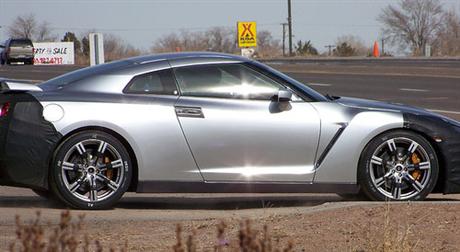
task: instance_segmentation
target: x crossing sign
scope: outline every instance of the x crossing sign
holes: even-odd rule
[[[237,22],[238,42],[238,46],[241,47],[256,47],[257,45],[256,23],[257,22]]]

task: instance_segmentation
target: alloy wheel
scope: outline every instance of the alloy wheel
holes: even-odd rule
[[[430,180],[432,163],[427,150],[419,143],[412,139],[405,137],[395,137],[388,139],[380,144],[373,153],[369,161],[369,174],[373,184],[381,194],[390,199],[399,200],[403,200],[412,198],[421,192],[428,184]]]
[[[83,201],[93,203],[105,200],[117,192],[124,178],[124,166],[125,162],[120,154],[112,144],[99,139],[88,139],[79,142],[72,146],[65,154],[63,160],[58,162],[61,172],[63,182],[68,191],[75,197]]]

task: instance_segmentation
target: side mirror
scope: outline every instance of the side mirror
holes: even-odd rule
[[[276,100],[279,102],[287,102],[291,101],[292,96],[292,92],[288,90],[282,89],[283,90],[279,90],[277,95],[275,95]]]

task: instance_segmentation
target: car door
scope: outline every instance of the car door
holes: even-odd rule
[[[139,165],[142,169],[139,169],[139,181],[203,181],[201,174],[190,173],[189,170],[198,169],[185,139],[181,128],[175,115],[174,105],[178,98],[178,93],[176,84],[171,70],[167,61],[158,61],[144,68],[159,68],[160,70],[151,71],[134,76],[124,89],[124,104],[120,106],[129,108],[130,116],[119,117],[119,125],[125,125],[129,130],[130,136],[138,146],[138,150],[137,154]],[[126,110],[121,110],[116,113],[124,114]],[[130,120],[127,118],[136,118]]]
[[[280,89],[286,89],[286,87],[247,65],[243,64],[227,63],[175,67],[174,71],[181,94],[175,106],[176,114],[188,143],[199,169],[191,172],[200,172],[206,181],[256,181],[271,182],[282,181],[309,182],[313,181],[315,156],[318,144],[320,121],[317,113],[311,105],[294,95],[291,102],[279,102],[272,99]]]

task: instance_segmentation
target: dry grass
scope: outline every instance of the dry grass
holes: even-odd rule
[[[235,251],[248,252],[288,252],[293,251],[294,246],[292,242],[288,242],[288,245],[282,248],[279,247],[278,244],[274,244],[268,226],[264,224],[262,232],[253,228],[250,220],[245,220],[241,222],[237,237],[234,239],[230,239],[226,238],[226,223],[222,221],[217,226],[217,237],[213,250],[216,252]],[[174,252],[195,252],[197,246],[195,242],[196,231],[192,231],[187,237],[185,245],[182,239],[182,226],[178,224],[176,227],[176,237],[177,241],[175,245],[172,247]]]
[[[373,227],[370,221],[369,222],[367,242],[364,249],[355,249],[354,251],[403,252],[408,252],[415,251],[419,241],[413,231],[413,226],[415,225],[408,223],[411,218],[410,214],[417,210],[412,208],[412,207],[409,201],[407,204],[405,213],[397,213],[392,216],[391,205],[389,202],[386,202],[382,226]],[[370,238],[375,236],[376,235],[370,236],[374,233],[381,233],[382,239]],[[415,224],[426,217],[425,215],[414,222]],[[374,217],[370,214],[366,217],[370,220]]]
[[[41,213],[37,210],[35,220],[28,224],[25,224],[21,221],[20,216],[16,216],[16,238],[10,245],[10,251],[13,252],[17,251],[24,252],[53,252],[68,251],[72,252],[79,251],[85,251],[83,252],[94,251],[101,252],[106,250],[97,239],[90,239],[90,237],[84,230],[84,215],[79,215],[77,221],[72,221],[72,217],[69,211],[62,211],[59,224],[48,233],[47,234],[44,227],[51,227],[52,225],[48,222],[46,226],[41,225]],[[116,249],[112,248],[106,249],[109,251],[127,251],[127,242],[124,247]]]
[[[10,251],[19,251],[23,252],[36,251],[47,251],[51,252],[64,251],[128,251],[128,245],[125,241],[124,246],[104,248],[103,244],[85,231],[84,215],[80,215],[73,221],[70,211],[62,211],[59,224],[55,225],[48,223],[42,224],[41,215],[38,211],[34,220],[25,224],[17,215],[16,220],[16,238],[10,245]],[[347,240],[351,240],[355,229],[350,225],[350,231],[343,233],[348,243],[341,248],[345,251],[371,251],[394,252],[404,252],[415,251],[419,242],[413,228],[415,224],[421,221],[428,216],[423,216],[416,219],[410,217],[416,213],[416,208],[409,203],[404,211],[391,208],[391,204],[387,203],[383,212],[368,211],[362,216],[370,221],[367,232],[368,236],[364,238],[364,242],[354,248]],[[272,235],[269,225],[258,226],[253,224],[250,220],[244,220],[240,222],[239,227],[229,228],[223,220],[216,225],[215,238],[205,238],[214,242],[209,246],[205,246],[209,251],[224,252],[236,251],[249,252],[288,252],[307,244],[305,240],[293,242],[280,241],[276,236],[276,232]],[[189,234],[185,234],[181,225],[176,225],[176,243],[170,249],[176,252],[194,252],[203,247],[205,240],[197,242],[198,238],[196,229],[192,228]],[[308,246],[302,250],[303,251],[308,251]],[[105,239],[99,235],[98,239]]]

